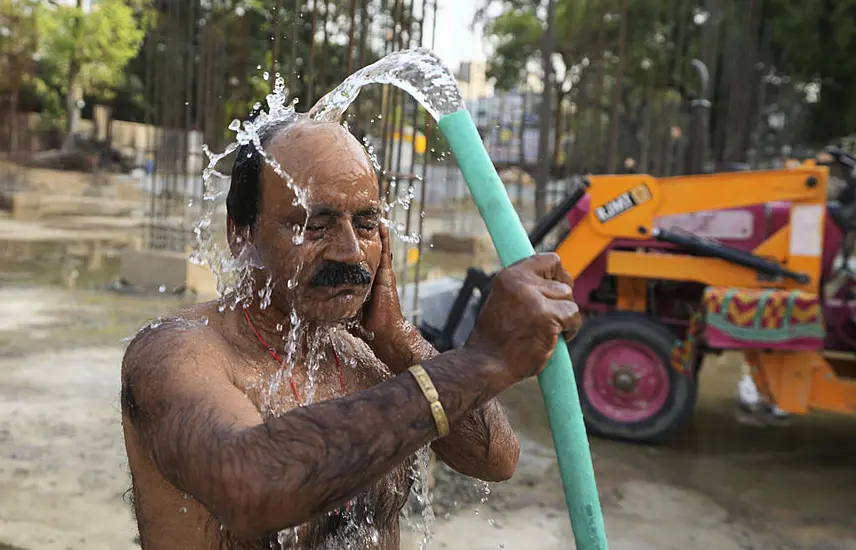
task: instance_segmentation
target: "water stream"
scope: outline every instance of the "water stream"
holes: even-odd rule
[[[266,106],[255,105],[257,116],[252,120],[234,120],[228,128],[236,134],[235,141],[218,154],[203,147],[209,163],[203,172],[203,200],[200,216],[194,227],[197,242],[192,257],[193,262],[209,266],[217,278],[221,312],[257,300],[263,309],[268,307],[276,281],[268,275],[258,294],[254,278],[265,272],[261,260],[246,235],[239,237],[240,253],[235,258],[229,246],[217,244],[211,219],[222,215],[230,177],[217,170],[219,164],[243,145],[252,143],[264,159],[295,193],[295,205],[307,206],[309,190],[300,187],[261,145],[261,129],[273,122],[292,120],[303,115],[295,111],[296,100],[289,101],[284,80],[276,74],[274,89],[266,98]],[[464,107],[454,76],[429,49],[398,51],[356,72],[317,102],[307,115],[315,120],[342,123],[344,113],[357,97],[362,87],[374,84],[391,84],[409,93],[436,119]],[[294,364],[299,358],[308,366],[308,382],[305,388],[299,388],[304,404],[311,404],[315,397],[318,371],[325,345],[335,345],[337,328],[309,332],[293,309],[279,327],[281,342],[270,342],[282,351],[283,363],[271,377],[258,379],[250,389],[262,394],[262,410],[265,415],[283,414],[280,396],[286,387]],[[434,517],[428,486],[428,447],[419,452],[411,473],[413,483],[409,502],[402,514],[403,521],[421,535],[420,548],[425,548],[430,540]],[[364,525],[351,525],[347,530],[360,547],[377,540],[377,531],[368,515]],[[387,215],[393,208],[409,209],[414,199],[412,187],[404,198],[393,192],[391,202],[382,206]],[[417,234],[406,234],[404,224],[396,224],[385,218],[393,233],[405,243],[416,243],[422,237]],[[296,530],[285,530],[279,536],[280,544],[294,544],[297,534]],[[302,245],[307,219],[302,226],[294,228],[294,245]],[[297,273],[285,283],[288,291],[295,292],[301,266],[297,266]],[[366,144],[376,170],[381,167],[372,148]],[[354,368],[356,361],[345,356],[342,361]]]

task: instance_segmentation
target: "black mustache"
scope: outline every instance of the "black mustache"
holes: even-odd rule
[[[371,274],[362,266],[358,264],[349,264],[331,261],[325,261],[318,266],[309,284],[310,287],[328,287],[351,286],[368,286],[371,282]]]

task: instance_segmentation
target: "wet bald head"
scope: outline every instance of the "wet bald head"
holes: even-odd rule
[[[354,136],[337,123],[315,121],[299,114],[296,118],[275,121],[259,129],[260,144],[267,153],[275,156],[285,172],[293,178],[301,188],[305,188],[313,169],[329,172],[324,167],[347,170],[353,173],[374,174],[372,163],[365,149]],[[251,228],[258,219],[262,194],[262,184],[266,179],[283,182],[252,143],[239,147],[233,167],[230,187],[226,202],[227,214],[237,228]]]

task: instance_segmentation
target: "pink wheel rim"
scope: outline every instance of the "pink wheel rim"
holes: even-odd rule
[[[668,397],[670,384],[667,367],[659,356],[650,348],[639,342],[631,340],[610,340],[595,347],[587,357],[583,374],[583,386],[587,400],[599,413],[613,421],[625,423],[636,423],[650,419],[662,409]]]

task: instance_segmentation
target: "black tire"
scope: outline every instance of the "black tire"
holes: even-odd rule
[[[695,369],[690,373],[684,374],[671,367],[670,356],[677,337],[669,328],[645,315],[631,312],[613,312],[586,320],[579,332],[568,346],[575,372],[582,411],[589,432],[609,438],[640,443],[663,443],[691,418],[697,394],[697,381]],[[616,339],[636,341],[662,360],[668,373],[668,393],[662,406],[649,418],[636,422],[621,422],[604,415],[592,405],[583,381],[587,367],[586,359],[597,346]]]

